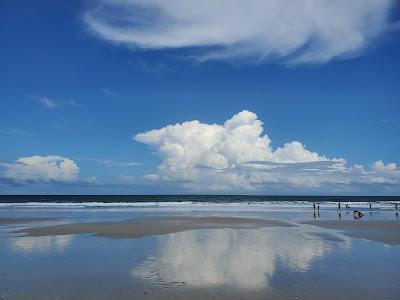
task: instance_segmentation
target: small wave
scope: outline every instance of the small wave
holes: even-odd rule
[[[0,208],[55,208],[66,209],[89,208],[93,209],[100,208],[116,208],[149,209],[166,209],[170,208],[179,209],[203,209],[207,210],[212,209],[247,209],[268,210],[272,209],[276,210],[283,209],[308,209],[312,207],[312,202],[308,201],[278,201],[226,202],[214,202],[212,201],[206,202],[184,201],[180,202],[156,202],[153,201],[149,202],[34,202],[8,203],[6,202],[0,203]],[[385,210],[394,208],[395,203],[400,205],[400,201],[381,201],[372,203],[373,210]],[[346,205],[351,209],[362,209],[369,208],[369,202],[340,202],[342,209],[346,209]],[[331,201],[319,201],[320,209],[337,209],[339,202]]]

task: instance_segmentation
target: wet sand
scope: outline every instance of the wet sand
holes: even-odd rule
[[[319,299],[398,299],[400,275],[397,268],[399,260],[400,247],[383,246],[378,243],[367,243],[361,239],[367,239],[393,245],[400,245],[400,222],[396,220],[332,220],[327,219],[300,222],[313,216],[308,212],[289,211],[284,216],[274,212],[268,215],[225,214],[217,212],[186,215],[158,215],[127,211],[76,209],[74,215],[69,210],[58,214],[61,218],[45,218],[41,211],[28,218],[27,212],[15,211],[13,219],[11,211],[0,221],[11,226],[0,226],[4,234],[0,236],[0,298],[13,299]],[[332,211],[330,217],[336,217],[336,211]],[[328,216],[329,211],[324,211],[322,217]],[[38,221],[57,221],[43,224]],[[386,217],[381,213],[373,216]]]
[[[0,217],[0,225],[19,224],[36,222],[45,221],[51,221],[60,220],[60,218],[55,218],[35,217]]]
[[[310,221],[305,221],[300,223],[307,224],[329,229],[333,229],[341,231],[344,234],[351,237],[360,238],[373,241],[384,243],[390,245],[400,245],[400,221],[362,220],[339,220],[335,221],[321,220],[314,220]]]
[[[124,220],[120,222],[98,223],[85,223],[65,224],[49,226],[33,227],[15,231],[17,233],[22,233],[28,236],[70,235],[71,234],[92,234],[112,238],[140,238],[145,236],[169,234],[174,233],[191,230],[206,229],[221,229],[225,228],[236,229],[256,229],[266,227],[292,227],[297,226],[283,221],[252,218],[225,217],[213,216],[202,217],[190,216],[176,216],[174,217],[159,217],[137,218]]]

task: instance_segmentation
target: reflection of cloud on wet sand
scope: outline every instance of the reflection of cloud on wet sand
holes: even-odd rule
[[[43,252],[56,251],[61,252],[65,250],[70,244],[72,240],[72,235],[61,235],[57,236],[44,236],[32,237],[28,236],[18,237],[10,239],[10,244],[13,249],[19,252],[26,253],[39,252]]]
[[[265,229],[257,230],[213,230],[181,232],[162,237],[159,249],[155,257],[150,257],[141,264],[131,270],[132,276],[156,283],[183,283],[187,286],[196,287],[227,285],[250,289],[259,289],[268,286],[269,279],[274,274],[278,261],[294,271],[306,271],[314,260],[324,255],[330,248],[329,242],[291,230],[274,228],[274,230]]]

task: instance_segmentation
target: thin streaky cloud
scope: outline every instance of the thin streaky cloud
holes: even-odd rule
[[[56,100],[51,99],[47,97],[37,96],[32,96],[32,97],[36,102],[45,107],[51,109],[55,108],[59,105]]]
[[[104,88],[100,88],[99,91],[102,94],[106,96],[113,97],[118,96],[118,93],[114,90],[106,88],[102,87]]]
[[[84,108],[86,107],[82,104],[73,100],[60,100],[43,96],[32,95],[28,95],[28,97],[29,97],[44,107],[50,109],[54,109],[68,106],[73,107],[80,108]]]
[[[336,58],[345,58],[357,56],[370,46],[385,33],[397,28],[390,19],[390,13],[396,2],[395,0],[335,0],[300,0],[291,2],[271,0],[252,0],[248,1],[180,0],[165,1],[161,0],[132,0],[120,1],[100,0],[95,6],[84,13],[83,19],[90,32],[99,38],[120,45],[125,45],[133,49],[155,50],[188,48],[188,56],[199,61],[243,59],[259,62],[275,60],[292,64],[313,63],[324,63]]]
[[[0,129],[0,134],[12,135],[19,136],[23,136],[27,135],[28,132],[24,130],[16,128],[3,128],[5,129]]]
[[[106,159],[86,159],[101,164],[108,167],[118,167],[127,168],[140,166],[141,164],[140,162],[128,161],[117,161]]]
[[[394,119],[383,119],[382,118],[381,123],[390,124],[394,124],[398,123],[398,120]]]

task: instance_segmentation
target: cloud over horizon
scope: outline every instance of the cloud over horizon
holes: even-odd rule
[[[309,150],[299,141],[288,142],[281,147],[274,149],[268,135],[263,133],[263,124],[253,112],[244,110],[227,120],[223,125],[202,123],[196,120],[166,126],[162,128],[140,133],[134,136],[134,140],[151,146],[162,159],[157,172],[146,174],[145,179],[152,182],[156,181],[174,185],[193,191],[260,191],[334,191],[349,192],[354,187],[373,185],[392,186],[400,186],[400,171],[394,163],[385,164],[381,161],[374,162],[367,171],[362,165],[347,166],[346,160],[342,158],[330,158]]]
[[[48,182],[53,181],[66,182],[70,182],[77,179],[77,176],[79,172],[79,166],[72,160],[65,157],[54,155],[45,156],[36,155],[28,157],[20,157],[15,162],[9,163],[1,163],[0,165],[6,169],[3,176],[6,178],[18,181]]]
[[[41,187],[50,186],[91,189],[96,188],[114,188],[118,190],[139,188],[145,191],[166,191],[178,193],[216,193],[285,194],[362,194],[371,191],[375,194],[393,195],[400,192],[400,170],[395,162],[385,163],[381,159],[365,166],[360,164],[348,165],[346,159],[329,157],[309,149],[299,141],[286,142],[283,146],[274,146],[271,139],[264,131],[263,122],[251,111],[243,110],[221,124],[207,124],[196,120],[173,124],[161,128],[139,133],[132,137],[135,141],[151,146],[162,160],[156,170],[141,171],[135,175],[122,175],[103,181],[94,176],[78,179],[80,168],[73,159],[56,155],[41,156],[37,155],[21,157],[12,162],[0,162],[0,166],[4,169],[0,177],[0,185],[18,188],[22,185]],[[138,167],[139,163],[98,159],[94,161],[108,167],[119,168]]]
[[[154,0],[114,0],[100,0],[98,5],[84,12],[83,19],[89,30],[98,37],[110,42],[128,46],[135,49],[174,49],[187,48],[191,50],[189,56],[199,61],[214,60],[250,59],[257,62],[265,61],[272,58],[289,63],[323,63],[335,58],[343,58],[357,55],[376,41],[390,26],[390,13],[396,1],[392,0],[358,0],[348,1],[310,0],[288,1],[270,0],[233,1],[219,0],[196,1],[174,0],[170,1]]]

